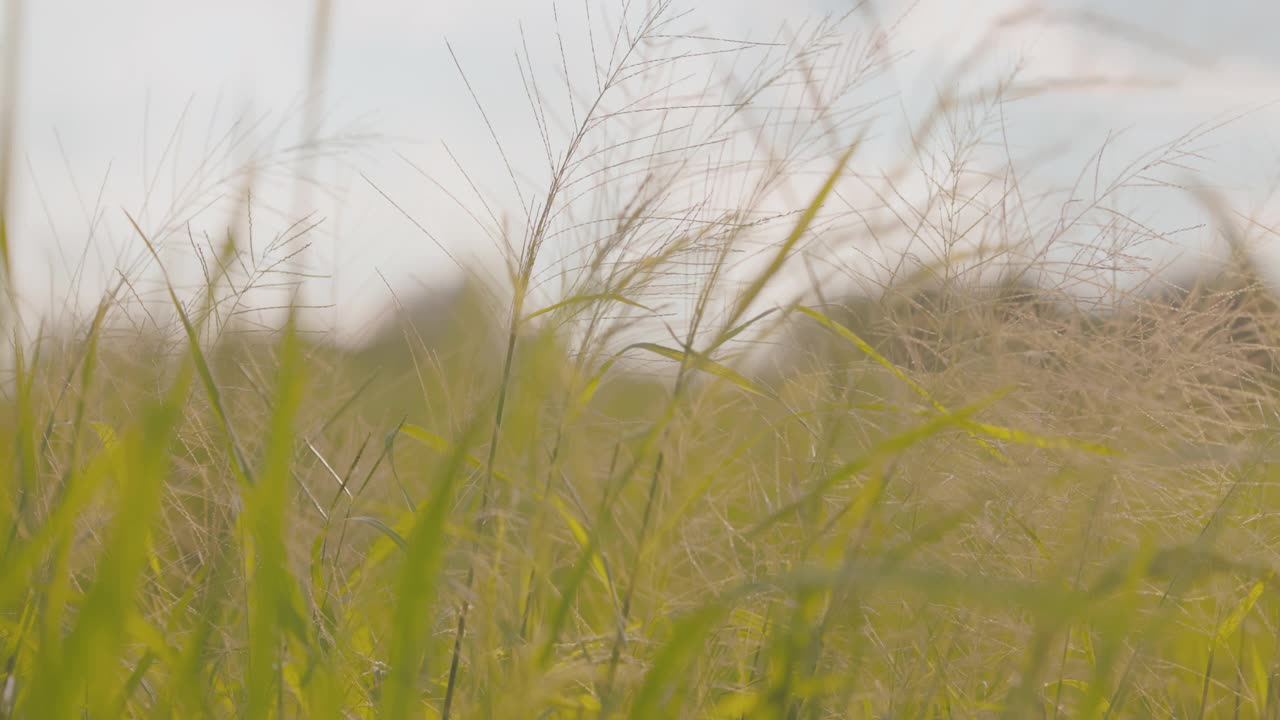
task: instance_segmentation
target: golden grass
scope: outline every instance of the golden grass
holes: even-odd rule
[[[1275,591],[1277,365],[1280,313],[1245,256],[1181,294],[1134,293],[1102,313],[1056,288],[954,262],[887,280],[876,293],[846,294],[816,280],[785,303],[773,289],[818,253],[810,240],[843,229],[831,199],[857,163],[861,126],[822,112],[786,137],[766,170],[707,147],[776,129],[777,116],[749,119],[763,97],[798,104],[792,82],[835,109],[881,61],[823,66],[848,40],[835,25],[821,25],[792,44],[727,103],[700,106],[712,118],[669,146],[619,147],[615,138],[654,138],[634,116],[636,84],[682,57],[654,40],[669,33],[667,4],[633,14],[590,104],[574,104],[573,129],[557,137],[540,90],[528,95],[551,172],[523,225],[487,227],[508,245],[506,285],[486,286],[471,268],[460,304],[410,312],[363,351],[346,351],[296,333],[294,311],[273,335],[239,335],[234,312],[268,273],[236,269],[274,267],[231,239],[191,299],[167,283],[173,333],[128,328],[125,282],[80,329],[20,344],[0,408],[0,673],[0,717],[637,717],[1271,717],[1279,714],[1280,596]],[[816,168],[823,178],[794,212],[762,212],[779,187]],[[749,180],[732,210],[689,193],[737,173]],[[963,183],[938,182],[928,204],[964,205]],[[982,227],[931,228],[956,252]],[[670,100],[645,110],[658,126],[687,116]],[[956,109],[949,99],[925,125],[938,124]],[[589,197],[573,189],[587,178],[603,184]],[[826,85],[814,79],[815,66],[838,74]],[[600,222],[589,230],[575,214],[590,210]]]

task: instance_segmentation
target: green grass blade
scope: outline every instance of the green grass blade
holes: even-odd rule
[[[796,246],[808,230],[844,172],[861,143],[855,141],[840,157],[818,192],[800,215],[788,236],[779,244],[771,261],[738,298],[725,323],[727,331],[714,343],[704,351],[709,354],[738,332],[737,324],[760,295],[764,288],[777,274],[790,258]]]
[[[351,521],[369,525],[378,531],[398,546],[402,550],[408,551],[409,546],[408,541],[397,531],[382,521],[376,518],[365,516],[354,516],[350,518]]]
[[[708,634],[730,611],[725,601],[719,601],[702,607],[676,622],[671,631],[671,638],[657,653],[633,702],[629,716],[633,720],[646,720],[664,716],[664,708],[679,705],[677,692],[686,684],[689,666],[702,650]]]
[[[613,302],[637,308],[652,313],[652,309],[642,304],[632,300],[618,293],[598,293],[598,294],[576,295],[526,315],[521,322],[526,323],[541,316],[552,313],[565,308],[581,305],[586,305],[603,302]]]
[[[285,541],[289,534],[286,517],[294,449],[294,427],[305,384],[305,371],[296,333],[291,318],[280,344],[280,359],[272,414],[258,482],[245,490],[245,516],[252,546],[253,567],[251,572],[249,596],[249,655],[247,684],[247,716],[266,717],[275,703],[275,689],[283,659],[280,654],[285,630],[304,636],[300,591],[290,569]]]
[[[399,432],[416,440],[428,447],[445,454],[452,452],[450,443],[438,435],[418,426],[406,423],[399,426]],[[464,457],[465,463],[475,469],[483,471],[486,467],[486,463],[468,452]],[[509,477],[501,471],[495,469],[492,476],[502,482],[509,482]]]
[[[689,367],[722,379],[751,394],[772,399],[775,395],[770,391],[745,377],[735,370],[694,351],[683,351],[653,343],[643,342],[633,344],[624,349],[620,355],[634,349],[644,350],[653,354],[682,363],[687,363]]]
[[[431,611],[442,577],[447,520],[453,505],[456,489],[463,477],[463,467],[469,456],[467,449],[471,432],[455,445],[437,474],[433,493],[417,513],[417,520],[408,538],[403,569],[399,581],[394,619],[395,633],[391,643],[390,668],[383,691],[380,717],[390,720],[401,720],[422,715],[422,708],[417,706],[418,680],[425,658]]]
[[[1267,584],[1267,580],[1259,580],[1253,584],[1250,590],[1232,610],[1215,631],[1215,642],[1224,647],[1228,647],[1228,642],[1240,627],[1246,618],[1253,609],[1265,590]]]
[[[166,280],[166,286],[170,300],[182,324],[196,368],[217,421],[223,433],[224,441],[231,465],[241,483],[245,485],[252,484],[252,474],[236,440],[232,425],[227,414],[221,394],[201,345],[198,331],[179,299],[171,283]],[[126,216],[137,234],[143,241],[157,263],[161,262],[158,253],[148,237],[131,215],[126,212]]]
[[[799,497],[775,511],[748,531],[748,537],[753,537],[766,530],[787,515],[794,513],[811,503],[823,493],[838,484],[866,470],[872,466],[904,451],[921,441],[952,427],[959,427],[962,421],[994,403],[1001,397],[1003,393],[957,410],[936,416],[923,424],[878,443],[874,448],[860,457],[835,469],[803,491]]]
[[[90,707],[105,707],[118,687],[114,670],[125,638],[125,624],[121,620],[134,612],[135,593],[146,564],[147,540],[152,522],[160,507],[161,491],[169,471],[169,443],[181,417],[182,402],[188,391],[190,373],[184,369],[165,399],[147,411],[139,431],[131,435],[124,447],[117,493],[115,515],[94,582],[88,591],[76,621],[60,652],[47,650],[28,697],[35,706],[28,709],[33,717],[68,717],[81,702]]]
[[[940,403],[924,388],[917,383],[903,371],[877,351],[868,343],[844,325],[811,308],[800,306],[797,310],[813,319],[826,328],[851,344],[887,370],[940,413],[948,413],[947,408]],[[1004,462],[1009,462],[1008,458],[1001,451],[975,435],[969,430],[969,435],[992,456]]]

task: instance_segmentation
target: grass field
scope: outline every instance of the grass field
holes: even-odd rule
[[[298,330],[294,311],[267,333],[246,333],[236,309],[273,275],[235,229],[201,257],[200,285],[171,281],[151,228],[132,225],[164,293],[142,313],[125,276],[91,316],[54,330],[7,312],[2,323],[12,340],[0,418],[0,718],[214,717],[489,718],[1122,718],[1280,717],[1279,456],[1274,449],[1280,399],[1280,313],[1238,242],[1234,262],[1164,293],[1135,290],[1104,312],[1008,270],[994,281],[982,263],[921,265],[862,296],[815,281],[781,301],[778,284],[804,276],[815,235],[831,231],[834,195],[860,164],[857,117],[823,113],[781,134],[787,160],[750,170],[734,210],[687,201],[690,189],[739,170],[711,139],[777,137],[777,114],[739,130],[736,115],[777,88],[799,108],[809,70],[848,50],[821,26],[708,120],[712,136],[674,140],[677,159],[621,107],[632,107],[635,59],[620,51],[563,142],[539,119],[553,173],[521,226],[485,225],[510,245],[502,282],[486,284],[469,268],[461,303],[411,311],[362,351]],[[964,169],[927,167],[937,181],[928,206],[953,222],[919,221],[961,255],[975,236],[1008,230],[990,212],[968,225]],[[787,178],[810,171],[800,206],[762,218],[756,213]],[[880,62],[873,58],[818,86],[819,104],[832,107]],[[961,150],[982,142],[984,127],[948,121],[954,105],[937,111],[940,136]],[[658,7],[619,37],[638,54],[668,28]],[[604,190],[584,201],[573,183],[600,173]],[[675,124],[680,101],[668,98],[652,117]],[[1115,182],[1149,177],[1150,159]]]

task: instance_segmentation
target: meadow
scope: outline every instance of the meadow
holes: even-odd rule
[[[908,159],[880,178],[890,184],[923,173],[931,190],[916,217],[837,214],[841,189],[861,171],[864,114],[841,109],[887,64],[874,39],[825,23],[778,45],[726,102],[691,103],[673,91],[687,47],[672,46],[669,8],[660,2],[599,43],[616,46],[562,132],[534,79],[525,86],[549,175],[513,220],[472,197],[478,232],[502,246],[500,270],[460,262],[461,289],[445,304],[397,298],[398,317],[362,347],[339,346],[307,326],[303,309],[248,316],[263,286],[297,283],[287,264],[306,244],[307,225],[255,216],[246,171],[214,188],[235,202],[183,256],[162,252],[191,222],[127,222],[149,261],[116,275],[93,313],[49,326],[15,312],[14,282],[5,283],[9,360],[0,407],[0,718],[954,718],[1280,717],[1280,597],[1276,583],[1280,457],[1273,448],[1280,403],[1280,313],[1231,214],[1204,198],[1230,260],[1192,276],[1151,275],[1100,305],[1047,281],[1045,252],[1071,226],[1090,226],[1099,245],[1138,234],[1112,198],[1185,153],[1194,133],[1125,168],[1068,221],[1025,227],[984,203],[962,158],[1000,130],[990,121],[1015,81],[967,99],[948,98],[924,121]],[[819,277],[817,237],[888,237],[896,230],[945,244],[942,258],[901,266],[859,291]],[[1033,204],[1006,175],[998,206]],[[771,210],[782,187],[804,191],[794,208]],[[949,161],[930,163],[931,141]]]

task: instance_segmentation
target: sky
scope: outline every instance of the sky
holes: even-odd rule
[[[569,126],[585,108],[593,67],[623,11],[623,0],[378,0],[333,0],[320,110],[321,153],[296,150],[304,131],[309,50],[316,8],[315,0],[116,0],[27,0],[21,14],[19,87],[2,89],[18,117],[11,228],[19,286],[27,311],[55,314],[91,307],[123,268],[155,274],[129,217],[158,243],[166,267],[189,282],[199,270],[193,246],[214,246],[232,217],[243,226],[249,191],[259,251],[307,212],[305,267],[327,279],[310,281],[306,301],[336,308],[321,314],[344,337],[358,337],[391,307],[393,296],[447,285],[460,275],[455,260],[472,256],[492,264],[492,238],[440,189],[473,198],[460,203],[478,213],[480,205],[465,188],[473,181],[499,218],[519,217],[521,203],[506,176],[511,163],[528,191],[541,181],[543,143],[521,79],[525,56],[548,99],[551,127]],[[725,39],[777,42],[786,32],[851,12],[838,39],[885,30],[885,69],[842,101],[852,106],[876,101],[866,123],[870,140],[853,162],[867,176],[900,163],[910,134],[942,92],[988,88],[1018,65],[1020,87],[1054,87],[984,111],[985,141],[975,150],[978,163],[1004,169],[1005,178],[978,193],[997,207],[1013,176],[1038,229],[1051,226],[1138,159],[1196,128],[1215,128],[1180,148],[1179,162],[1161,164],[1135,177],[1210,188],[1231,207],[1268,265],[1280,258],[1269,227],[1280,226],[1280,205],[1271,196],[1280,174],[1280,50],[1268,30],[1280,24],[1280,4],[1243,0],[1128,0],[1124,2],[895,0],[684,0],[673,3],[671,33],[700,36],[682,47],[768,52]],[[1165,244],[1131,252],[1137,265],[1157,263],[1174,251],[1211,252],[1210,212],[1184,189],[1133,184],[1121,193],[1126,217]],[[679,62],[681,78],[715,76],[711,91],[729,87],[754,65],[727,61],[728,54],[693,55]],[[858,274],[858,262],[880,264],[842,234],[829,250],[845,275]],[[1061,262],[1087,266],[1095,233],[1081,229],[1062,243]],[[799,204],[813,184],[805,174],[769,198],[783,209]],[[919,176],[901,182],[895,203],[908,207],[930,192]],[[953,71],[972,56],[981,60],[957,77]],[[301,168],[314,182],[299,185],[290,176]],[[631,0],[631,19],[643,12],[644,0]],[[236,172],[252,159],[253,176]],[[877,194],[865,184],[848,193]]]

